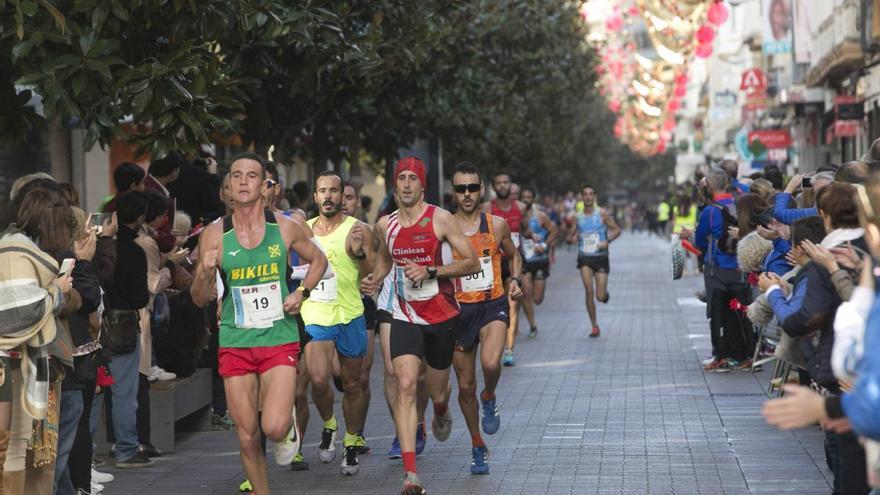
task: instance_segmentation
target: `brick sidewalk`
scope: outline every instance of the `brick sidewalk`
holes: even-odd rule
[[[708,353],[709,341],[704,309],[692,296],[701,283],[694,276],[674,283],[669,278],[665,241],[638,235],[625,235],[612,248],[611,302],[599,308],[602,338],[587,339],[588,321],[583,304],[583,291],[572,254],[562,249],[549,282],[546,300],[538,311],[540,334],[534,341],[522,334],[517,346],[517,367],[504,369],[498,395],[503,424],[497,434],[485,437],[492,454],[490,476],[470,476],[470,440],[455,399],[450,402],[455,421],[453,435],[444,444],[431,439],[418,461],[420,476],[431,494],[653,494],[830,493],[819,430],[814,427],[794,433],[777,431],[765,424],[759,414],[767,371],[753,375],[743,372],[711,376],[703,373],[698,360]],[[104,494],[233,494],[243,477],[234,432],[207,432],[180,435],[176,454],[159,458],[153,468],[126,471],[104,468],[118,477],[106,486]],[[313,408],[304,452],[312,470],[295,473],[269,463],[273,493],[335,494],[397,494],[402,472],[400,461],[388,461],[384,455],[394,434],[382,393],[382,359],[376,359],[372,375],[372,402],[365,432],[374,453],[360,457],[362,471],[354,477],[340,476],[338,462],[321,465],[316,456],[319,421]],[[337,399],[337,418],[343,417]]]

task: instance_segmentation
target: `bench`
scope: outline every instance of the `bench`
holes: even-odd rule
[[[151,439],[154,446],[162,452],[171,453],[175,452],[175,432],[178,427],[182,431],[211,431],[212,377],[210,368],[199,368],[192,376],[165,382],[152,382],[150,386],[150,411]],[[100,453],[109,453],[109,445],[106,440],[103,408],[100,408],[98,431],[95,440]]]

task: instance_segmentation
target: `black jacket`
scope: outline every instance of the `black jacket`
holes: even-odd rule
[[[176,198],[176,206],[178,210],[184,211],[190,215],[194,225],[204,221],[209,221],[222,216],[224,205],[219,198],[220,184],[219,177],[211,174],[191,163],[186,163],[181,166],[179,174],[175,181],[166,186],[172,197]]]
[[[101,287],[97,274],[89,260],[77,260],[72,272],[73,286],[79,293],[82,301],[80,308],[77,312],[68,315],[69,328],[73,346],[78,347],[92,340],[89,331],[90,327],[89,314],[97,310],[101,301]],[[85,365],[84,357],[74,357],[74,363],[76,367],[83,367],[75,372],[68,370],[62,383],[62,389],[67,390],[83,389],[84,383],[80,378],[93,379],[94,368]]]
[[[137,232],[121,224],[117,233],[116,246],[116,260],[112,285],[106,288],[109,305],[111,309],[132,309],[136,310],[146,307],[150,295],[147,282],[147,261],[145,252],[135,241]]]

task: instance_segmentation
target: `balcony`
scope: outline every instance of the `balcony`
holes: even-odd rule
[[[859,21],[860,15],[860,6],[858,0],[845,0],[835,7],[831,16],[822,21],[814,35],[812,63],[805,80],[808,86],[818,86],[829,80],[836,79],[863,65],[863,57],[860,38],[861,27]]]

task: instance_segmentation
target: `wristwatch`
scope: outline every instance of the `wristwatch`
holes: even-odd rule
[[[428,276],[429,279],[436,279],[437,275],[437,267],[435,266],[428,266],[426,269]]]
[[[516,276],[508,278],[510,281],[514,281],[516,282],[518,286],[522,287],[522,283],[519,277],[514,277]]]
[[[302,285],[297,288],[303,293],[303,299],[307,299],[310,297],[311,289],[306,288]]]

